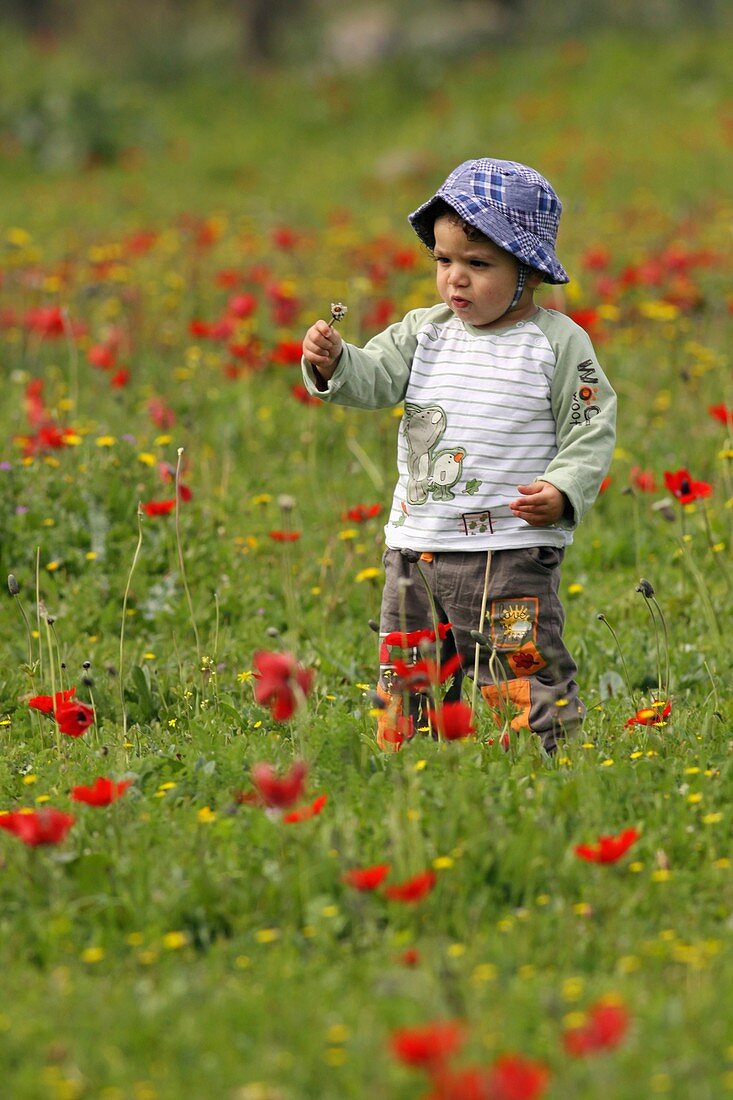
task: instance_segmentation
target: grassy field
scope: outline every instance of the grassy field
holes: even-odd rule
[[[443,61],[423,59],[355,78],[316,72],[192,80],[173,89],[109,82],[116,97],[100,106],[100,76],[63,52],[40,61],[19,44],[7,55],[0,146],[5,221],[0,242],[2,571],[13,575],[0,624],[0,811],[0,827],[1,1093],[13,1100],[119,1100],[476,1097],[486,1100],[634,1100],[649,1096],[718,1100],[733,1088],[731,549],[733,530],[731,163],[733,159],[730,41],[688,37],[654,43],[613,38]],[[434,302],[433,273],[404,219],[460,159],[481,153],[523,160],[549,175],[566,203],[558,253],[574,278],[563,296],[545,289],[539,302],[573,313],[589,330],[620,399],[618,447],[609,481],[566,557],[563,576],[567,629],[589,711],[582,737],[549,760],[526,738],[503,753],[487,714],[477,711],[478,737],[450,745],[418,738],[390,757],[376,750],[372,705],[384,516],[361,516],[391,497],[398,409],[370,414],[309,405],[299,390],[299,344],[306,326],[338,299],[350,306],[342,334],[357,344],[411,307]],[[314,675],[306,702],[283,721],[255,700],[254,654],[290,653]],[[303,759],[309,767],[293,820],[253,798],[257,763],[285,771]],[[95,718],[74,738],[28,700],[72,689]],[[580,858],[575,848],[633,829],[630,847],[610,863]],[[72,793],[102,776],[124,785],[113,805],[89,806]],[[352,871],[386,865],[390,870],[375,890],[358,889]],[[79,733],[91,713],[69,702],[63,714]],[[51,91],[72,106],[58,115],[43,105]]]

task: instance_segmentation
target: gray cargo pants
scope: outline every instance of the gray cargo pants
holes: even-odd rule
[[[478,684],[499,729],[519,731],[524,728],[538,735],[546,752],[555,752],[558,738],[578,730],[585,712],[575,679],[577,668],[563,642],[564,613],[558,594],[563,547],[539,546],[491,551],[487,604],[483,632],[489,646],[481,649]],[[380,620],[380,670],[378,692],[382,705],[378,725],[378,742],[383,749],[395,751],[403,740],[425,725],[426,695],[410,694],[410,716],[403,716],[403,696],[393,668],[394,657],[413,663],[422,654],[406,652],[383,641],[389,633],[433,628],[429,599],[417,567],[426,579],[435,602],[439,622],[449,622],[452,628],[441,645],[442,664],[457,652],[462,662],[445,699],[460,699],[463,676],[473,677],[476,644],[470,632],[478,630],[487,562],[487,552],[438,552],[422,555],[418,564],[409,561],[400,551],[387,549],[384,556],[385,577]]]

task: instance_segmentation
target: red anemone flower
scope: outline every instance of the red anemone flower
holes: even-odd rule
[[[144,502],[142,507],[145,514],[152,517],[167,515],[174,510],[176,502],[175,498],[172,499]]]
[[[351,869],[342,876],[343,881],[348,885],[362,892],[368,892],[376,889],[388,875],[391,868],[391,864],[378,864],[367,867]]]
[[[460,656],[456,654],[441,664],[439,670],[437,663],[429,659],[425,659],[411,665],[397,659],[393,660],[393,667],[398,678],[410,691],[419,692],[427,690],[437,682],[443,683],[459,669],[461,664]]]
[[[411,632],[393,631],[388,633],[384,639],[384,643],[388,646],[397,645],[405,649],[418,646],[424,641],[433,643],[436,639],[435,631],[428,629],[420,629]],[[438,636],[442,642],[446,638],[451,629],[452,623],[438,623]]]
[[[442,704],[437,711],[429,708],[428,713],[430,721],[438,730],[442,738],[449,741],[462,739],[474,735],[476,731],[472,721],[473,716],[471,707],[462,701],[455,701]]]
[[[667,701],[662,704],[661,702],[650,707],[642,708],[632,717],[625,724],[625,728],[637,725],[646,726],[660,726],[665,724],[666,720],[671,715],[671,702]]]
[[[73,816],[52,808],[46,808],[41,810],[24,812],[16,811],[0,815],[0,827],[12,833],[29,846],[54,845],[62,842],[75,821]]]
[[[708,407],[709,414],[725,426],[733,426],[733,408],[728,408],[724,403]]]
[[[91,786],[75,786],[71,792],[71,799],[96,807],[104,807],[114,802],[122,796],[132,784],[132,780],[124,780],[117,782],[107,777],[98,777]]]
[[[80,737],[94,721],[95,717],[93,708],[86,704],[78,702],[70,702],[55,706],[55,717],[61,732],[72,737]]]
[[[318,406],[322,404],[320,399],[310,394],[304,385],[299,383],[293,385],[290,392],[293,397],[302,404],[309,406]]]
[[[273,717],[280,722],[291,717],[311,688],[314,673],[298,663],[293,655],[286,653],[274,653],[267,651],[260,651],[254,654],[253,663],[256,683],[254,692],[256,701],[260,704],[269,706]]]
[[[574,1057],[580,1057],[590,1054],[613,1049],[619,1046],[627,1033],[630,1021],[629,1013],[622,1004],[612,1001],[599,1001],[588,1010],[585,1022],[577,1027],[566,1030],[563,1035],[563,1044],[567,1053]]]
[[[518,1054],[505,1054],[498,1058],[492,1066],[469,1068],[453,1072],[444,1070],[436,1075],[434,1083],[435,1089],[425,1100],[539,1100],[544,1092],[550,1076],[548,1067]]]
[[[322,793],[310,804],[299,808],[284,815],[282,819],[285,824],[289,824],[301,822],[310,819],[319,815],[322,811],[327,802],[328,795]]]
[[[382,509],[382,505],[378,503],[370,505],[359,504],[347,510],[342,516],[342,520],[357,523],[364,523],[370,519],[379,515]]]
[[[54,701],[51,696],[43,695],[37,695],[28,700],[28,704],[30,708],[39,710],[40,712],[48,715],[52,714],[54,707]],[[58,707],[70,701],[75,694],[76,689],[73,687],[65,691],[56,692],[55,697],[55,705]]]
[[[419,1027],[397,1029],[390,1035],[390,1045],[393,1056],[406,1065],[424,1068],[433,1071],[458,1052],[466,1039],[466,1031],[463,1024],[455,1021],[435,1021]]]
[[[392,885],[385,887],[385,894],[389,899],[405,903],[416,903],[431,892],[437,880],[437,874],[431,870],[426,870],[399,884]]]
[[[615,862],[622,857],[639,838],[640,834],[635,828],[630,828],[617,835],[599,836],[597,844],[594,846],[583,844],[575,846],[575,852],[577,856],[587,861],[605,864]]]
[[[251,770],[252,781],[261,799],[268,807],[287,808],[298,802],[303,795],[308,768],[304,761],[296,761],[285,775],[279,777],[271,764],[263,762],[255,764]]]
[[[630,471],[630,479],[632,486],[641,492],[654,493],[658,491],[656,480],[652,471],[644,470],[637,466],[633,466]]]
[[[270,538],[274,541],[281,543],[290,543],[298,541],[301,536],[301,532],[297,531],[273,530],[268,533]]]
[[[681,504],[688,504],[712,494],[712,487],[708,482],[694,480],[687,469],[681,469],[675,472],[665,471],[664,476],[666,486]]]

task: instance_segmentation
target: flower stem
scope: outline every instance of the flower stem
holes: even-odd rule
[[[492,554],[491,550],[487,550],[486,565],[478,630],[479,634],[483,634],[487,602],[492,558]],[[479,663],[480,659],[480,643],[476,641],[475,646],[474,669],[471,704],[472,720],[473,722],[475,713],[478,687]]]
[[[119,648],[119,674],[120,696],[123,730],[123,739],[127,741],[127,717],[124,694],[124,677],[123,673],[124,641],[128,599],[133,575],[139,556],[142,544],[142,520],[143,516],[142,503],[138,502],[137,516],[138,526],[138,540],[129,572],[123,598]]]
[[[625,679],[632,706],[636,709],[636,705],[634,693],[632,688],[627,665],[620,644],[617,634],[603,613],[598,613],[597,618],[606,625],[613,637],[620,656]]]
[[[199,667],[201,666],[201,650],[199,637],[192,600],[186,576],[180,528],[180,477],[182,456],[184,450],[181,446],[178,450],[178,457],[175,475],[175,531],[179,565],[182,580],[187,600],[191,622],[195,639],[196,648]]]

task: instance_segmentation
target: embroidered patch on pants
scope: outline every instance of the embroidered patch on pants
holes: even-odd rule
[[[526,598],[491,601],[491,638],[496,650],[516,650],[530,642],[536,642],[536,635],[539,601],[538,597],[524,597]]]
[[[537,648],[534,643],[530,641],[517,650],[507,653],[506,662],[517,677],[532,676],[546,666],[547,662]]]
[[[492,685],[481,686],[481,692],[488,705],[496,725],[501,728],[508,718],[513,730],[527,729],[531,731],[529,720],[531,704],[531,684],[527,678],[508,681],[499,688]]]

